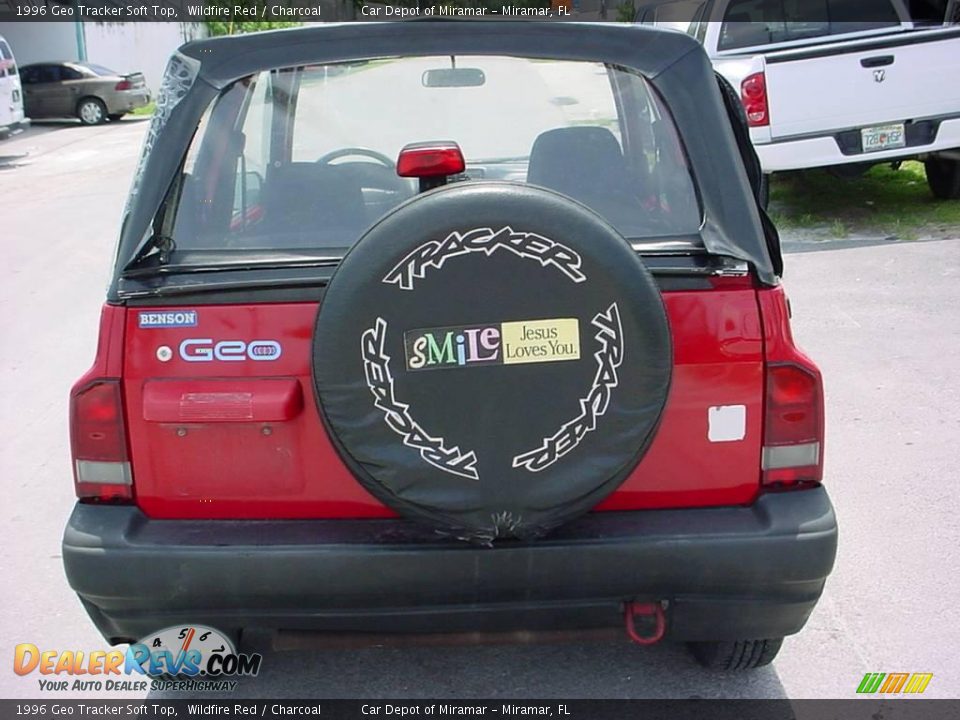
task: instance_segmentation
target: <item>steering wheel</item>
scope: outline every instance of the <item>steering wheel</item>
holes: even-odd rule
[[[346,157],[366,157],[375,160],[387,168],[395,172],[396,166],[395,162],[384,154],[377,151],[366,148],[358,147],[344,147],[330,152],[319,158],[316,162],[322,164],[330,164],[339,159]]]
[[[402,200],[413,195],[415,191],[412,185],[408,180],[397,175],[395,162],[384,154],[370,149],[359,147],[346,147],[328,153],[319,158],[316,163],[335,168],[345,179],[349,178],[363,188],[387,193]],[[375,164],[365,160],[353,160],[333,165],[334,162],[344,158],[364,158],[375,161]],[[394,204],[395,200],[386,204]]]

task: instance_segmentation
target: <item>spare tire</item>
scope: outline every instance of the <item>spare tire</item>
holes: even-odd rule
[[[503,183],[463,183],[422,194],[395,209],[367,231],[345,257],[326,288],[316,321],[313,354],[315,391],[327,430],[348,467],[367,490],[398,513],[464,539],[487,544],[497,538],[533,538],[588,510],[622,483],[651,442],[666,400],[673,363],[666,313],[656,283],[631,245],[599,215],[563,195],[526,185]]]

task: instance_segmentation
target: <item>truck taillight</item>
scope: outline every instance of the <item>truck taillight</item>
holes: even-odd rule
[[[765,76],[762,71],[748,76],[741,82],[741,98],[746,114],[749,126],[753,127],[768,126],[770,122]]]
[[[119,501],[132,501],[132,477],[127,448],[121,387],[119,380],[103,379],[93,381],[74,391],[71,396],[70,420],[71,440],[76,495],[82,500]]]
[[[822,386],[819,377],[809,370],[795,364],[771,364],[767,370],[764,438],[762,453],[763,484],[796,485],[802,483],[819,483],[822,478],[822,456],[824,431]]]

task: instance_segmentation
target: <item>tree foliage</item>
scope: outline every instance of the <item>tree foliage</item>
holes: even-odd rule
[[[240,22],[226,21],[204,21],[211,37],[216,36],[239,34],[280,29],[299,26],[303,23],[297,22],[267,21],[244,21]]]
[[[277,21],[245,21],[223,20],[205,20],[204,23],[211,37],[280,29],[299,26],[301,22]],[[260,12],[264,6],[268,4],[265,0],[207,0],[206,5],[232,9],[235,5],[250,9],[256,8]],[[277,4],[275,0],[272,4]]]
[[[621,3],[617,9],[616,21],[630,23],[635,21],[637,12],[633,0],[628,0],[628,2]]]

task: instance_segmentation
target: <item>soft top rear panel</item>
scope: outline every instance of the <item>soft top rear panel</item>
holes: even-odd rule
[[[651,82],[672,113],[698,186],[703,209],[702,242],[708,252],[751,262],[762,282],[776,284],[776,276],[765,242],[760,219],[709,61],[699,44],[685,35],[642,27],[562,23],[454,21],[450,22],[369,23],[343,24],[247,35],[188,43],[172,58],[147,139],[124,222],[116,266],[119,275],[149,237],[150,226],[176,173],[204,111],[222,88],[253,73],[276,68],[418,54],[423,55],[493,54],[604,62],[638,71]],[[116,300],[116,277],[109,295]]]

